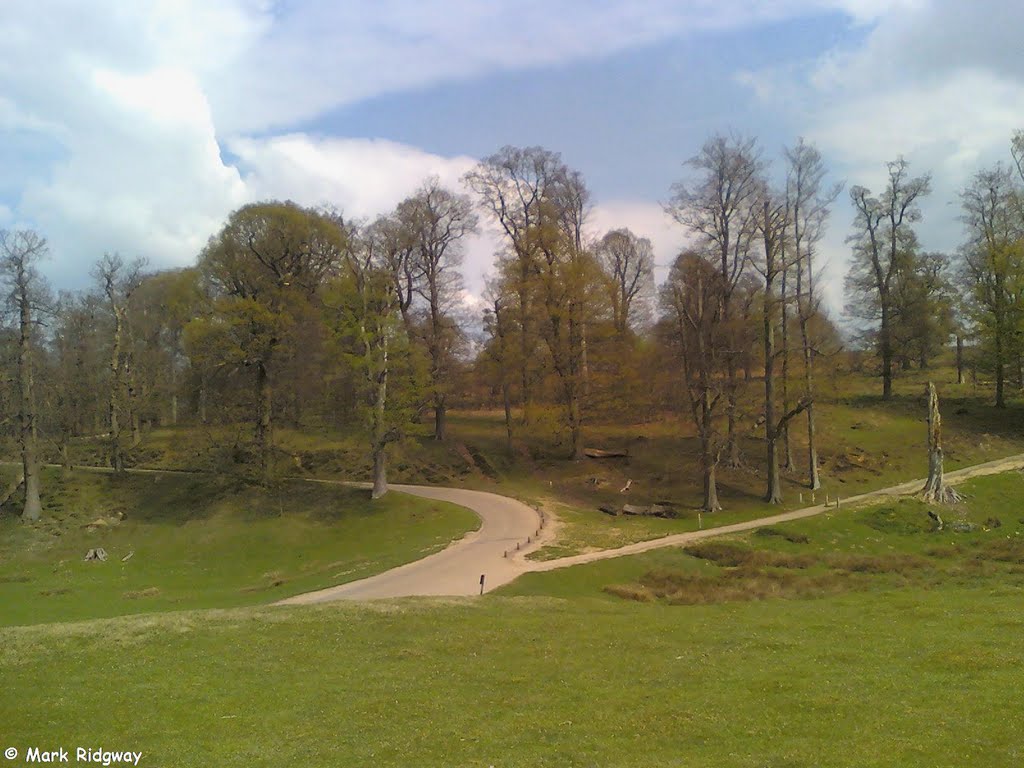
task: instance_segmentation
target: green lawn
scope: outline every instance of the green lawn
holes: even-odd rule
[[[4,679],[5,743],[17,746],[94,744],[142,751],[149,765],[290,766],[808,766],[1017,766],[1021,761],[1019,691],[1024,682],[1021,588],[993,584],[937,590],[907,589],[879,595],[857,592],[826,600],[768,601],[691,607],[550,598],[494,598],[483,601],[406,601],[381,605],[334,604],[325,607],[176,613],[93,622],[0,630],[0,672]]]
[[[284,482],[265,490],[220,477],[174,474],[114,476],[78,471],[67,477],[49,469],[44,480],[44,518],[34,526],[23,525],[13,516],[13,503],[0,512],[0,624],[9,625],[115,616],[128,613],[261,604],[306,591],[362,578],[433,553],[480,524],[476,515],[465,508],[396,493],[371,504],[367,491],[312,483]],[[102,546],[110,556],[106,562],[83,562],[87,550]]]
[[[1010,473],[967,482],[965,505],[938,509],[945,527],[936,531],[924,505],[908,498],[813,518],[738,537],[526,577],[483,599],[417,600],[165,613],[105,620],[0,629],[4,747],[97,745],[142,751],[144,765],[411,766],[807,766],[1018,766],[1022,760],[1024,621],[1024,525],[1015,500],[1024,496],[1024,474]]]

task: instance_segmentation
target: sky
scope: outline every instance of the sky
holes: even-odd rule
[[[44,270],[58,289],[88,286],[91,266],[106,252],[145,258],[152,269],[189,265],[233,209],[252,201],[275,199],[336,206],[355,219],[385,214],[432,174],[457,190],[474,162],[506,145],[545,146],[583,174],[592,192],[591,235],[624,226],[653,241],[661,275],[688,235],[663,212],[673,183],[693,177],[685,163],[714,132],[755,136],[777,179],[782,177],[782,150],[802,136],[820,147],[834,181],[881,190],[888,161],[905,155],[914,174],[932,173],[932,194],[924,201],[919,236],[925,249],[953,251],[962,239],[957,193],[979,169],[1008,160],[1012,131],[1024,127],[1024,58],[1018,54],[1024,7],[1018,0],[757,0],[435,0],[139,0],[2,0],[0,15],[0,229],[34,228],[49,240],[51,256]],[[837,200],[823,247],[827,298],[835,314],[841,312],[852,210],[846,193]],[[468,301],[481,292],[497,243],[495,229],[487,227],[464,248]]]

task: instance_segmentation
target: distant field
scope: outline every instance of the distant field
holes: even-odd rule
[[[24,526],[16,519],[14,499],[0,513],[0,624],[9,625],[103,617],[155,611],[262,604],[293,594],[362,578],[437,551],[479,524],[479,519],[466,508],[395,493],[372,505],[365,490],[298,482],[283,482],[267,491],[224,478],[176,474],[113,476],[79,471],[64,477],[56,470],[46,470],[43,520],[35,526]],[[103,547],[110,557],[106,562],[83,562],[88,549]]]

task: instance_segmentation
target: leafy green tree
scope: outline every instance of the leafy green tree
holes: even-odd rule
[[[195,321],[187,330],[190,348],[199,358],[214,356],[224,364],[245,366],[254,370],[255,398],[255,441],[260,479],[268,481],[273,440],[273,381],[276,358],[304,307],[315,301],[324,282],[339,270],[346,245],[347,231],[328,213],[301,207],[292,202],[267,202],[248,205],[232,213],[223,229],[212,238],[200,256],[199,266],[212,301],[212,316]]]
[[[429,363],[430,399],[435,415],[434,438],[440,441],[446,438],[447,402],[453,383],[456,360],[464,339],[457,317],[463,287],[460,270],[463,239],[477,230],[477,218],[468,197],[443,188],[436,178],[431,178],[411,197],[399,204],[394,216],[415,248],[408,260],[391,260],[397,287],[403,285],[419,298],[417,322],[405,324],[423,342]],[[398,294],[401,309],[408,315],[408,298]]]
[[[359,388],[369,428],[369,438],[373,467],[371,497],[380,498],[388,492],[387,468],[389,446],[403,437],[403,425],[408,421],[407,399],[396,395],[395,390],[400,378],[410,379],[409,344],[401,313],[401,301],[388,242],[389,217],[382,217],[373,224],[349,235],[344,253],[344,271],[329,287],[327,305],[331,325],[350,365],[360,373],[363,385]]]

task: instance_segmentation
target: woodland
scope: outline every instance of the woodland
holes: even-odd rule
[[[811,492],[821,486],[819,393],[839,367],[874,376],[882,401],[893,397],[893,381],[952,358],[958,383],[981,380],[997,409],[1024,379],[1024,133],[1011,138],[1006,162],[977,172],[958,198],[964,241],[952,254],[922,250],[920,200],[930,192],[930,174],[899,157],[879,168],[883,183],[874,189],[831,182],[824,157],[803,139],[774,157],[750,137],[714,134],[686,164],[665,205],[686,245],[656,285],[653,247],[644,235],[621,227],[593,237],[588,222],[591,198],[584,178],[556,153],[539,147],[503,147],[465,176],[463,193],[430,178],[388,214],[363,222],[327,205],[311,209],[289,201],[254,202],[233,212],[188,268],[155,271],[130,256],[107,254],[96,260],[89,289],[54,294],[44,276],[50,254],[43,232],[0,232],[0,273],[8,310],[2,334],[2,436],[22,468],[14,488],[23,520],[39,519],[42,464],[72,465],[76,441],[91,440],[102,448],[96,459],[117,474],[140,463],[145,435],[160,427],[217,427],[228,452],[219,470],[267,487],[295,468],[274,437],[279,429],[358,436],[376,499],[388,493],[389,453],[412,433],[441,443],[450,440],[450,413],[494,413],[505,453],[514,460],[533,431],[551,430],[556,460],[575,463],[603,448],[587,442],[592,424],[643,425],[676,416],[697,440],[699,461],[678,471],[699,473],[701,493],[691,504],[707,513],[721,509],[716,474],[721,468],[756,471],[766,502],[782,503],[781,471]],[[851,258],[842,317],[822,303],[821,242],[827,227],[847,227]],[[467,302],[461,271],[466,238],[486,226],[500,231],[502,246],[482,296]],[[759,450],[742,449],[752,436]]]

